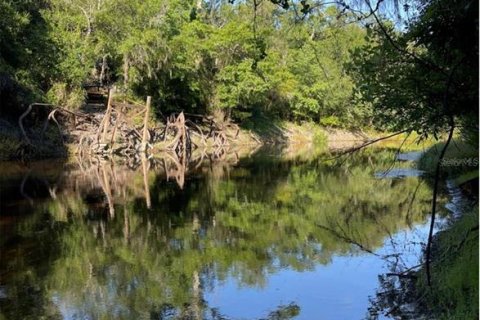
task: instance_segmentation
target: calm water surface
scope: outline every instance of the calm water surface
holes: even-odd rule
[[[340,161],[317,158],[306,160],[287,160],[261,152],[245,158],[233,157],[216,161],[205,160],[184,166],[171,156],[125,164],[106,161],[83,161],[79,164],[37,163],[26,168],[13,164],[0,180],[1,201],[0,319],[362,319],[377,316],[369,313],[370,301],[379,289],[378,275],[418,264],[422,246],[426,239],[431,190],[416,172],[408,174],[409,162],[392,164],[394,151],[370,149]]]

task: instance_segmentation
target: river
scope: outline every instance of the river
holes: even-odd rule
[[[395,149],[370,148],[346,157],[317,156],[306,159],[285,158],[269,151],[260,151],[245,157],[234,156],[215,161],[204,158],[201,162],[184,165],[170,155],[127,163],[105,160],[93,160],[67,163],[48,161],[25,165],[5,165],[0,180],[1,211],[0,230],[0,319],[366,319],[389,319],[388,315],[373,311],[372,303],[379,289],[379,275],[403,270],[419,263],[428,232],[431,190],[408,158],[395,161]]]

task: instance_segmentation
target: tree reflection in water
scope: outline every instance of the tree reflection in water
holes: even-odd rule
[[[219,160],[202,156],[192,163],[183,163],[173,155],[150,159],[142,158],[135,163],[123,164],[110,161],[84,161],[52,177],[47,177],[43,187],[54,191],[55,196],[41,190],[43,184],[37,184],[34,191],[45,196],[35,198],[31,213],[22,217],[2,239],[0,308],[7,318],[70,317],[94,319],[226,319],[222,312],[208,305],[203,293],[212,290],[216,283],[234,277],[241,285],[263,287],[269,275],[283,268],[299,271],[311,270],[318,264],[329,264],[333,257],[375,254],[389,236],[412,225],[423,222],[428,211],[430,190],[416,178],[394,179],[374,179],[374,171],[390,165],[391,150],[364,151],[340,165],[332,161],[312,160],[308,162],[284,161],[259,154],[249,158],[241,158],[236,155]],[[301,313],[300,305],[293,303],[280,306],[264,319],[289,319]],[[29,181],[33,183],[41,174],[36,173]],[[390,253],[385,258],[399,259]]]

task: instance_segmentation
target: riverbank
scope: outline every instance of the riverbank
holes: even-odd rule
[[[462,216],[448,223],[447,227],[436,235],[433,243],[431,273],[431,287],[427,286],[426,271],[422,268],[416,273],[418,277],[415,283],[415,295],[419,300],[419,307],[427,314],[436,319],[479,319],[479,294],[478,287],[479,279],[478,274],[479,266],[478,219],[478,204],[462,213]]]
[[[454,179],[463,178],[457,181],[457,185],[467,181],[469,177],[464,175],[469,174],[471,178],[475,178],[474,173],[476,172],[478,178],[478,148],[458,138],[453,140],[447,149],[441,164],[441,177],[444,178]],[[430,177],[434,176],[436,165],[438,162],[441,151],[446,144],[443,142],[439,142],[429,148],[418,161],[418,169],[425,171],[426,175]]]
[[[443,230],[434,237],[432,254],[431,287],[427,285],[426,273],[424,268],[417,272],[418,278],[415,283],[416,291],[416,296],[420,298],[420,305],[425,311],[439,319],[478,319],[479,313],[479,282],[478,273],[479,267],[478,218],[478,148],[456,138],[446,150],[445,156],[441,164],[442,179],[447,179],[449,183],[469,198],[470,204],[465,206],[458,216],[454,216]],[[440,151],[446,144],[438,143],[426,151],[419,160],[418,167],[426,172],[427,177],[432,177],[439,158]]]
[[[271,145],[280,146],[287,154],[318,154],[327,150],[336,150],[348,148],[361,144],[370,138],[360,131],[323,127],[317,124],[310,122],[297,123],[285,121],[272,121],[267,118],[243,123],[239,125],[223,119],[217,121],[211,116],[208,120],[215,124],[217,130],[221,128],[220,134],[212,137],[207,135],[211,128],[204,124],[196,124],[187,118],[193,132],[190,136],[195,149],[218,149],[218,143],[220,136],[225,139],[221,146],[235,151],[246,150],[253,150],[263,145]],[[78,122],[74,117],[73,123],[66,117],[56,114],[55,125],[45,126],[45,122],[34,114],[26,117],[24,133],[20,128],[17,121],[1,119],[0,126],[0,161],[19,160],[29,161],[56,158],[68,158],[79,152],[79,147],[85,135],[95,135],[99,128],[83,128],[79,131]],[[132,111],[124,115],[131,124],[132,131],[141,135],[144,122],[142,113]],[[148,125],[153,135],[164,130],[166,124],[161,121],[150,117]],[[157,138],[157,142],[151,143],[150,154],[162,151],[168,142]],[[84,113],[90,115],[92,122],[101,123],[105,112],[89,111]],[[113,131],[112,137],[116,135]]]
[[[34,143],[28,142],[25,140],[17,123],[8,121],[0,118],[0,161],[29,160],[37,160],[57,158],[67,158],[69,154],[68,147],[64,142],[58,131],[51,127],[42,133],[42,128],[38,125],[33,125],[29,130],[29,132],[33,138]]]

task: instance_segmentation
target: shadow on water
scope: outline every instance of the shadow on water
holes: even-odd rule
[[[322,305],[323,314],[346,318],[362,318],[367,312],[369,295],[374,294],[377,276],[386,264],[406,264],[418,257],[420,249],[406,250],[412,239],[402,236],[425,224],[431,192],[417,177],[405,177],[401,179],[376,179],[374,173],[390,167],[391,151],[376,150],[362,152],[344,162],[316,159],[306,162],[295,160],[286,161],[261,152],[246,157],[225,152],[221,159],[201,157],[185,165],[171,153],[155,158],[140,158],[132,163],[121,163],[109,160],[91,159],[63,165],[41,166],[21,174],[13,173],[1,183],[2,222],[0,272],[0,311],[8,319],[48,318],[127,319],[272,319],[311,318],[318,314],[319,301],[335,297],[341,302],[343,296],[353,296],[346,309],[338,304]],[[307,289],[300,279],[311,274],[320,279],[330,271],[336,275],[325,280],[334,289],[336,281],[352,281],[344,292],[323,291],[307,298],[297,296]],[[274,278],[288,275],[297,281],[299,288],[273,287]],[[251,297],[264,293],[257,309],[249,311],[249,302],[242,301],[245,291]],[[360,272],[369,272],[373,277],[364,288],[355,286]],[[351,268],[361,261],[369,261],[371,266]],[[286,291],[278,300],[272,290]]]

